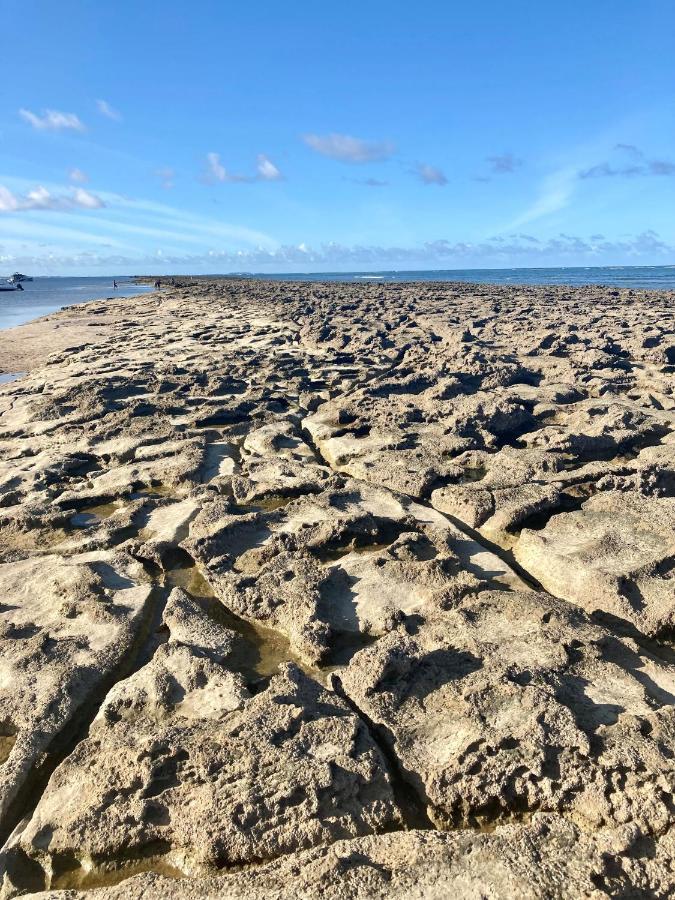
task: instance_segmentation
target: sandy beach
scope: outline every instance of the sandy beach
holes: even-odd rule
[[[2,897],[191,898],[300,898],[665,896],[672,891],[675,811],[675,372],[674,293],[610,288],[433,283],[354,284],[178,279],[175,289],[70,308],[0,334],[0,372],[28,374],[0,387],[0,805]]]

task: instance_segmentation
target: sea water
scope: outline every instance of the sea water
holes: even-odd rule
[[[624,288],[643,289],[675,289],[675,265],[669,266],[626,266],[480,269],[426,270],[392,270],[388,271],[273,274],[264,274],[249,276],[278,280],[320,281],[409,282],[447,281],[506,284],[544,285],[548,284],[577,286],[590,285],[604,285]]]
[[[116,298],[137,295],[151,290],[149,286],[136,284],[129,278],[118,278],[118,289],[113,289],[113,276],[100,277],[36,277],[32,282],[23,282],[24,291],[0,292],[0,329],[10,328],[56,311],[62,307],[108,297]]]

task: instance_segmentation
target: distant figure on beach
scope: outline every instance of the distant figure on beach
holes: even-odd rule
[[[116,289],[117,289],[118,285],[116,280],[114,280],[113,283],[113,288]]]
[[[154,288],[158,290],[161,286],[161,281],[160,279],[156,279],[154,283]]]

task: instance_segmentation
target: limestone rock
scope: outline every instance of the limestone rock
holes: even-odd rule
[[[585,502],[580,510],[553,517],[541,531],[523,530],[514,550],[516,558],[551,593],[581,606],[589,612],[600,611],[615,619],[630,623],[649,636],[671,630],[675,624],[675,498],[645,498],[638,494],[609,491],[596,496]]]
[[[399,819],[383,757],[365,727],[344,702],[289,665],[262,693],[248,699],[240,678],[184,645],[170,643],[161,648],[147,667],[116,688],[105,703],[89,735],[56,770],[32,818],[9,852],[8,879],[17,878],[26,857],[44,870],[44,886],[58,887],[76,883],[90,871],[101,871],[152,855],[184,873],[263,860],[344,838],[375,833],[397,826]]]
[[[39,556],[0,565],[0,727],[2,754],[0,777],[0,823],[6,828],[12,820],[12,804],[23,787],[36,778],[48,752],[57,758],[77,735],[78,715],[85,724],[90,705],[118,670],[133,663],[133,652],[151,596],[151,586],[141,566],[125,554],[106,551],[63,558],[55,555]]]
[[[583,612],[543,594],[482,592],[478,598],[468,597],[450,611],[391,633],[355,656],[336,684],[367,718],[398,760],[401,775],[413,788],[436,827],[450,828],[517,820],[536,811],[562,813],[589,829],[633,823],[650,835],[661,834],[672,826],[671,787],[673,777],[675,669],[628,638],[621,638],[592,623]]]

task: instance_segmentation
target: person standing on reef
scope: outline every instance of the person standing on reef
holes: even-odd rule
[[[113,288],[116,289],[117,289],[118,285],[116,280],[113,280]]]
[[[160,289],[161,285],[161,283],[160,279],[156,279],[154,283],[154,287],[156,290]]]

